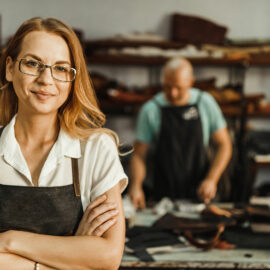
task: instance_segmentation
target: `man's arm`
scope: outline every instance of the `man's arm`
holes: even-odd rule
[[[146,176],[146,157],[149,147],[150,146],[146,143],[136,141],[134,147],[134,151],[131,158],[130,165],[130,178],[129,194],[131,198],[132,202],[137,209],[140,208],[145,208],[145,198],[143,190],[143,182]]]
[[[210,202],[216,195],[217,187],[218,182],[222,174],[226,168],[230,160],[232,153],[232,146],[229,134],[227,128],[222,128],[214,133],[211,137],[213,141],[215,148],[214,158],[213,159],[209,170],[205,178],[202,182],[198,189],[198,196],[206,203]]]

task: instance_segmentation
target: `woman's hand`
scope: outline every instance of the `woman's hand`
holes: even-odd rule
[[[77,236],[81,235],[102,236],[109,228],[113,226],[116,221],[115,217],[119,212],[115,203],[107,203],[105,202],[107,198],[106,195],[101,195],[89,204],[85,211],[76,233],[75,235]]]

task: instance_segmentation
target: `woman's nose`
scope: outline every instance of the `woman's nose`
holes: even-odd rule
[[[51,69],[50,67],[45,67],[40,73],[38,77],[38,82],[46,84],[53,84],[54,82],[54,80],[52,76]]]

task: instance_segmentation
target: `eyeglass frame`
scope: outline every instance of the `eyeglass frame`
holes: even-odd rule
[[[19,59],[15,60],[19,62],[19,71],[24,74],[31,76],[36,76],[36,77],[40,76],[41,73],[44,72],[45,68],[50,68],[52,78],[58,81],[65,82],[71,82],[75,80],[77,71],[76,70],[75,68],[70,67],[70,69],[74,71],[74,77],[73,79],[68,81],[60,80],[54,77],[52,69],[52,67],[56,66],[58,64],[50,65],[45,64],[38,60],[34,60],[32,61],[36,61],[41,64],[42,64],[43,67],[41,71],[37,75],[26,73],[21,70],[21,64],[22,60],[29,60],[26,58],[20,58],[22,59],[17,60]]]

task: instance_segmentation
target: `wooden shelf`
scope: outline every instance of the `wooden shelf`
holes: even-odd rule
[[[260,55],[256,55],[252,56],[249,62],[250,65],[253,66],[270,66],[270,54],[258,54]]]
[[[238,117],[242,115],[242,111],[241,108],[237,107],[234,108],[226,109],[221,108],[223,113],[225,117]],[[253,112],[247,112],[246,117],[249,118],[270,118],[270,112],[264,111],[255,111]]]
[[[102,54],[95,54],[97,55],[87,56],[86,59],[87,63],[92,64],[116,65],[141,65],[150,66],[163,65],[169,59],[164,57],[154,57],[132,56],[126,56],[128,55],[122,56],[120,55],[118,56]],[[235,60],[224,58],[220,59],[216,58],[188,58],[193,65],[214,66],[244,66],[249,63],[247,63],[246,59],[239,59]]]
[[[119,49],[127,47],[136,48],[144,46],[160,48],[161,49],[179,49],[184,48],[188,45],[192,45],[198,47],[196,48],[201,48],[201,45],[188,44],[184,43],[171,41],[167,40],[163,41],[139,41],[115,40],[106,39],[102,40],[86,40],[84,43],[84,47],[87,60],[90,63],[96,64],[129,65],[162,65],[169,59],[161,56],[159,57],[153,57],[130,55],[110,55],[105,53],[103,54],[96,54],[96,52],[102,49],[106,50],[112,48]],[[241,59],[221,58],[188,58],[194,65],[225,66],[242,65],[249,66],[247,65],[264,66],[270,66],[270,53],[264,53],[263,52],[256,54],[251,54]],[[247,43],[245,47],[253,47],[251,46],[258,47],[270,44],[258,43],[248,45]],[[223,47],[226,48],[235,47],[242,48],[243,46],[238,46],[233,44]]]
[[[133,47],[150,46],[159,48],[168,49],[177,49],[185,47],[188,44],[184,43],[171,41],[127,41],[129,40],[124,41],[118,40],[120,41],[106,39],[108,40],[94,40],[92,41],[88,40],[84,42],[84,46],[86,50],[90,51],[102,48],[114,48]]]

